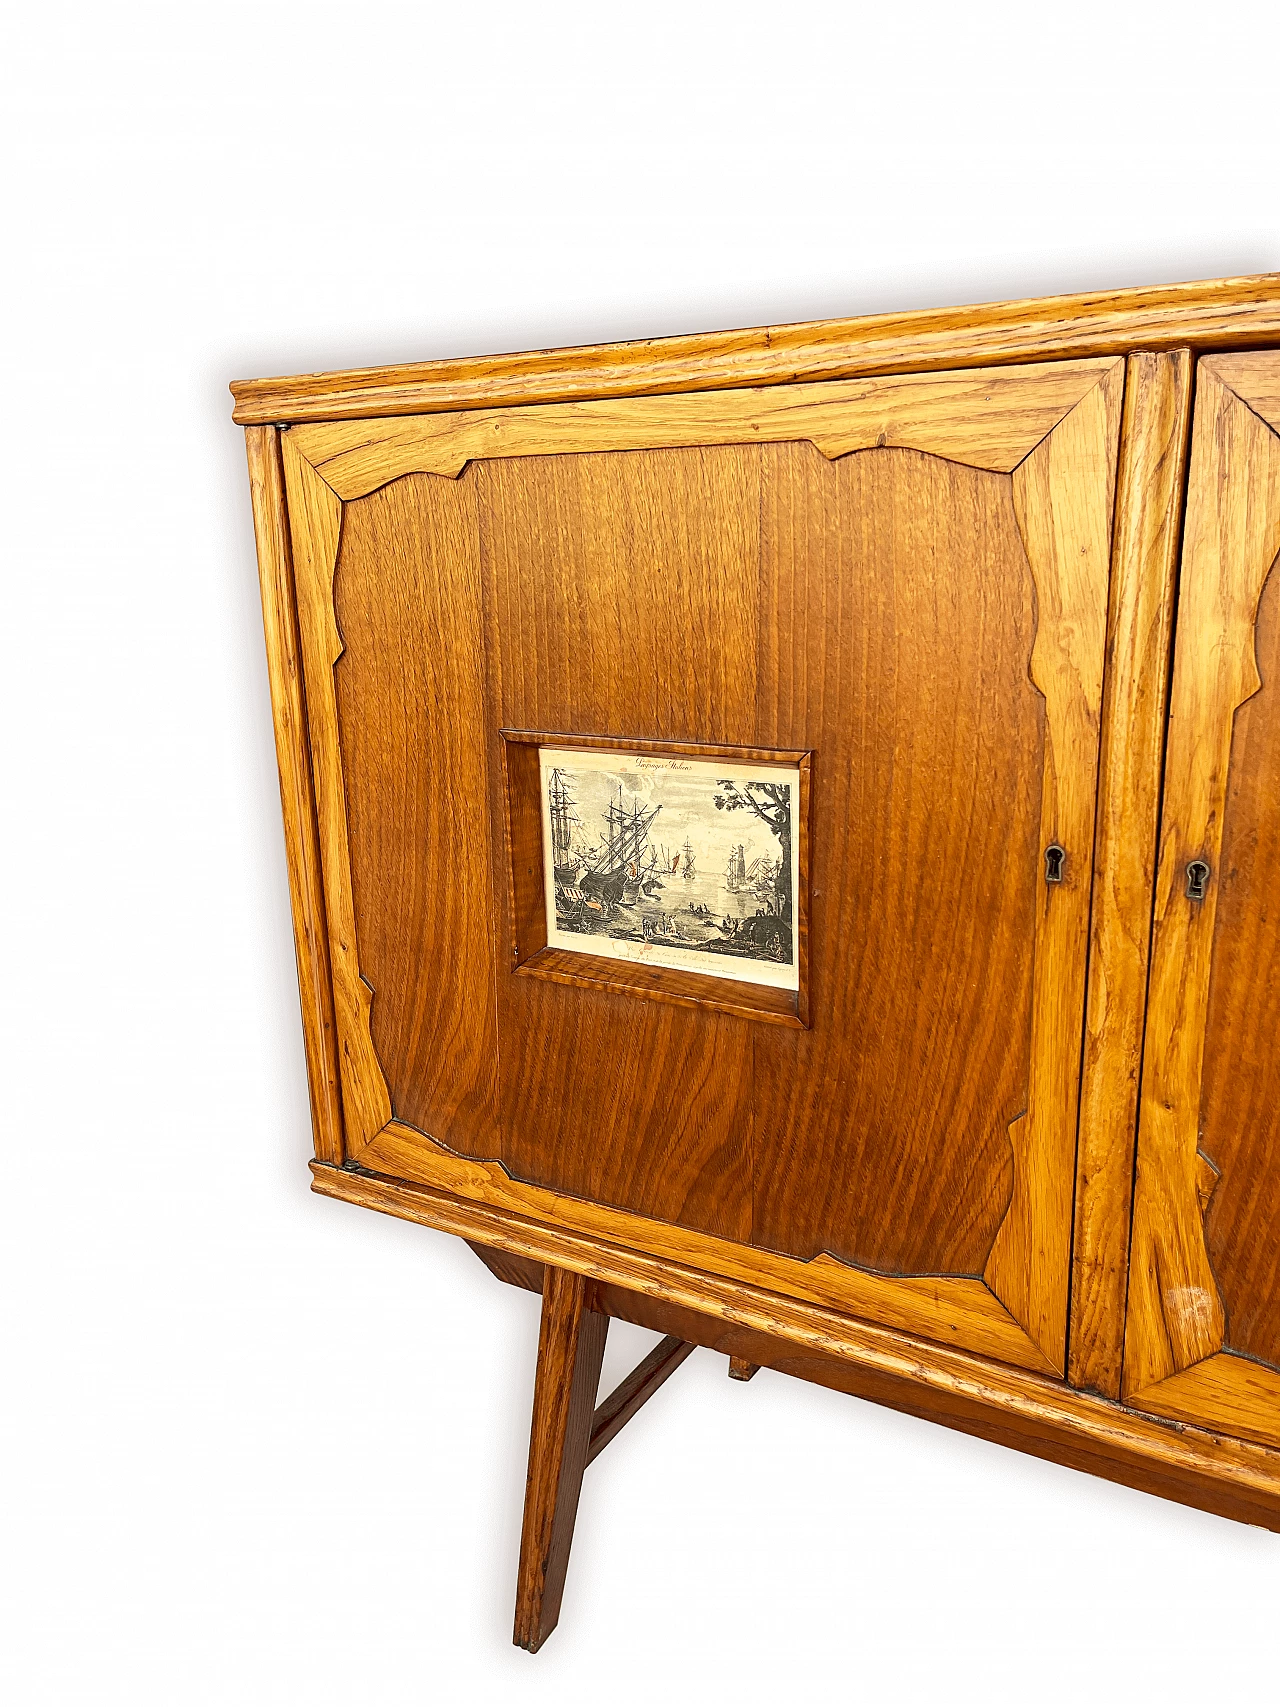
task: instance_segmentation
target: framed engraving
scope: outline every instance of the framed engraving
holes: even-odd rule
[[[795,991],[799,988],[798,931],[801,775],[798,767],[618,749],[601,751],[549,746],[539,748],[546,942],[554,948]]]

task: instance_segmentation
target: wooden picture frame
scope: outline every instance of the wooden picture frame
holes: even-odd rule
[[[806,751],[785,751],[524,731],[502,730],[502,775],[511,889],[511,964],[521,976],[540,977],[563,983],[628,992],[638,997],[759,1019],[767,1023],[808,1026],[809,808],[813,755]],[[795,900],[798,989],[793,991],[664,966],[637,965],[548,946],[537,754],[545,748],[725,761],[737,765],[785,766],[799,773],[799,799],[794,821],[798,832],[798,881]]]

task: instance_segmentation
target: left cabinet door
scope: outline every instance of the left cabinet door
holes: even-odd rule
[[[1137,1409],[1280,1447],[1280,570],[1280,353],[1215,356],[1199,363],[1175,646],[1138,1152],[1124,1373],[1125,1399]]]
[[[300,426],[282,434],[348,1162],[720,1279],[761,1288],[1048,1374],[1063,1374],[1114,487],[1125,363],[1097,360]],[[605,794],[569,771],[593,881],[572,898],[570,834],[539,877],[539,746],[572,749],[629,756]],[[642,767],[656,752],[707,768],[709,799],[649,796]],[[796,971],[790,986],[744,977],[753,944]],[[752,817],[784,768],[797,816],[783,840],[778,798]],[[634,836],[661,806],[654,843],[640,855]],[[680,945],[738,976],[714,976]]]

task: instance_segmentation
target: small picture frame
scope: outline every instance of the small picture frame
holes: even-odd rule
[[[511,872],[514,971],[564,982],[587,983],[801,1025],[807,1024],[809,753],[503,731]]]

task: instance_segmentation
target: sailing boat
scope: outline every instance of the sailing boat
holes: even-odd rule
[[[596,898],[607,907],[634,904],[646,882],[653,882],[653,860],[642,868],[646,853],[653,854],[648,845],[649,830],[662,805],[646,810],[635,800],[630,807],[623,804],[620,786],[616,800],[611,800],[605,815],[605,839],[603,848],[577,880],[582,896]]]
[[[575,830],[579,830],[581,822],[564,770],[553,767],[548,780],[549,809],[550,813],[554,875],[557,883],[570,885],[575,882],[582,855],[573,846]]]
[[[696,875],[694,852],[687,836],[680,851],[681,859],[681,876],[687,881],[692,881]]]
[[[731,892],[735,892],[747,883],[747,871],[743,844],[739,844],[736,849],[731,850],[725,880],[725,886]]]

